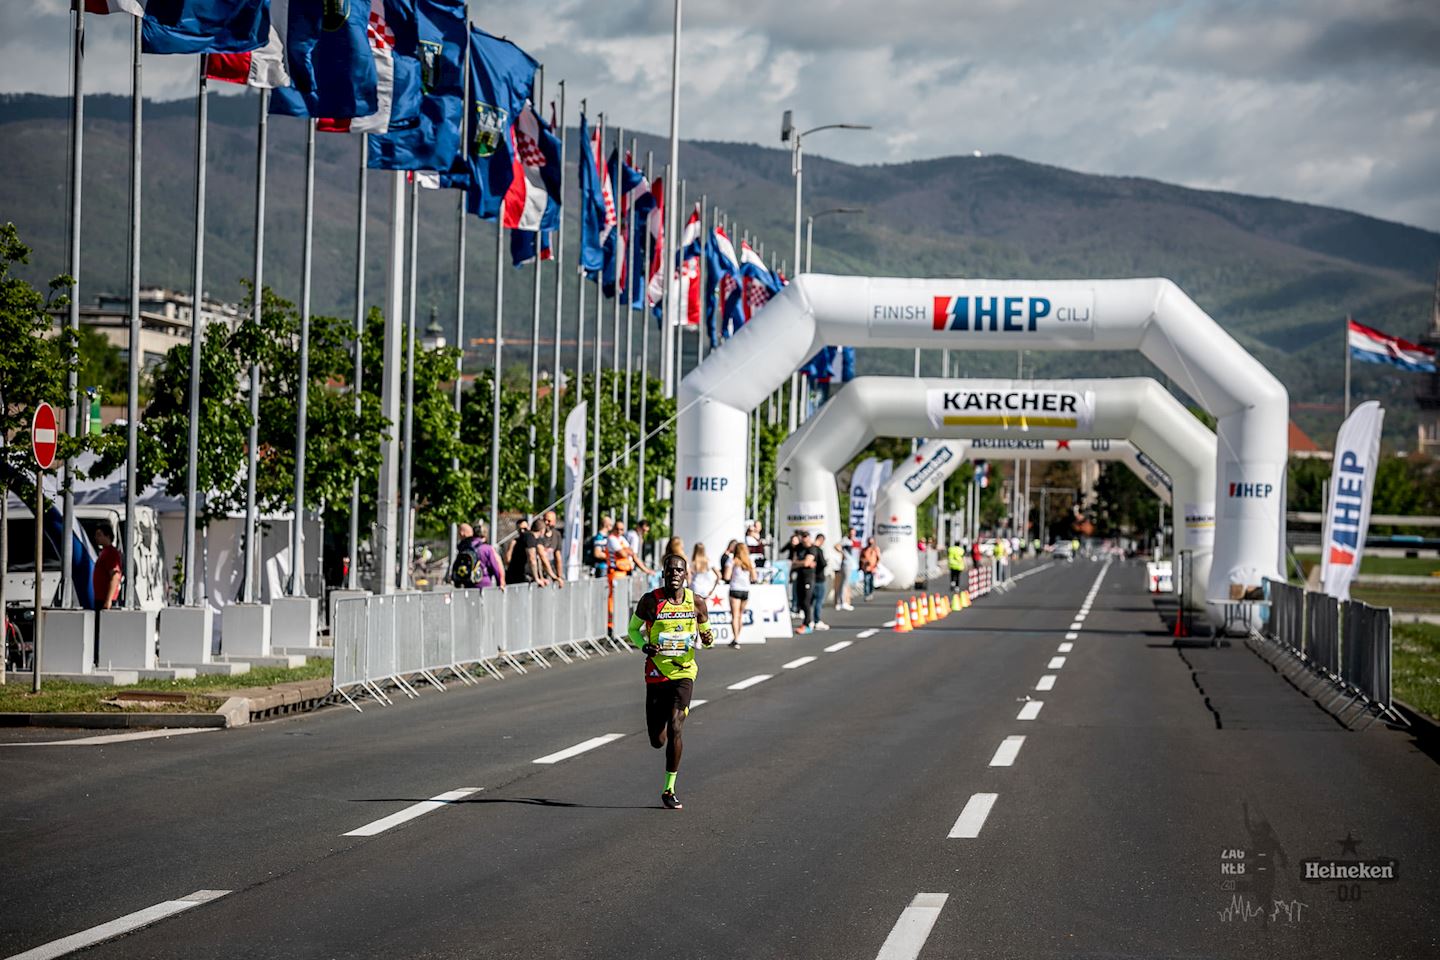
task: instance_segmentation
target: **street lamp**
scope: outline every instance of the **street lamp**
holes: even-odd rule
[[[807,273],[811,272],[812,249],[813,243],[813,224],[816,219],[831,215],[864,213],[864,208],[836,207],[806,217],[805,249],[804,268],[803,272]]]
[[[830,129],[861,130],[873,129],[868,125],[851,123],[839,123],[822,125],[798,132],[793,123],[793,111],[786,110],[782,118],[781,142],[792,144],[792,170],[795,180],[794,238],[792,263],[798,266],[802,262],[801,254],[802,202],[802,139],[811,134]],[[792,433],[796,429],[799,410],[798,397],[798,373],[792,373],[792,386],[788,422],[789,429]]]

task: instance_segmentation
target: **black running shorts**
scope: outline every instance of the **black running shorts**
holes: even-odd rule
[[[647,728],[652,740],[669,723],[673,715],[678,711],[682,720],[689,707],[693,690],[693,680],[688,678],[646,683],[646,710]]]

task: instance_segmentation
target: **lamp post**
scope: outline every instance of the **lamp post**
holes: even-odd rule
[[[826,124],[803,131],[796,130],[793,123],[793,113],[787,109],[782,116],[781,142],[792,144],[792,171],[795,181],[793,256],[792,263],[797,266],[803,262],[801,258],[801,246],[803,178],[802,144],[803,138],[811,134],[830,129],[861,130],[873,129],[868,125],[849,123]],[[792,373],[791,388],[791,400],[788,418],[788,426],[791,433],[796,429],[799,410],[798,373]]]
[[[819,212],[806,218],[804,273],[811,272],[812,262],[813,234],[813,224],[816,219],[831,215],[850,214],[857,214],[865,212],[863,208],[842,207],[836,207]]]

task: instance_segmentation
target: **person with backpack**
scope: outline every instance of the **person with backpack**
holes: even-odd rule
[[[458,588],[483,588],[497,585],[503,593],[505,587],[505,578],[502,564],[493,546],[488,543],[484,524],[480,528],[481,532],[477,536],[470,524],[462,523],[457,526],[458,539],[456,556],[450,572],[451,583]]]

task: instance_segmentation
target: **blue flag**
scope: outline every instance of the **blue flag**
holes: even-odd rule
[[[238,53],[256,50],[270,41],[270,0],[148,0],[142,26],[142,50],[154,54]]]
[[[734,329],[743,324],[744,319],[739,310],[740,269],[733,245],[721,227],[715,226],[706,245],[705,321],[711,346],[715,346]]]
[[[591,279],[597,278],[607,262],[613,259],[614,244],[615,206],[599,140],[600,131],[591,131],[583,113],[580,119],[579,179],[581,212],[581,241],[579,245],[579,264]]]
[[[512,129],[531,96],[538,62],[515,44],[473,27],[470,32],[470,76],[468,138],[461,159],[468,211],[483,219],[495,219],[500,215],[508,191],[515,177],[517,161]]]
[[[651,220],[658,210],[657,198],[650,185],[635,171],[640,183],[629,191],[624,199],[634,213],[633,220],[634,228],[627,240],[630,251],[626,286],[629,305],[636,309],[644,309],[651,263],[655,258],[655,242],[658,238],[660,226],[658,218],[652,226]],[[630,180],[631,169],[627,165],[626,181]],[[627,212],[626,223],[628,229],[631,221]]]
[[[368,165],[375,169],[449,171],[460,156],[465,106],[464,85],[464,59],[467,42],[464,0],[405,0],[413,5],[413,36],[396,29],[395,86],[390,131],[369,137]]]
[[[292,2],[289,6],[285,43],[287,60],[292,86],[274,89],[270,103],[270,113],[288,116],[343,119],[367,116],[376,112],[378,79],[374,57],[367,34],[370,17],[370,5],[354,0],[344,4]]]

